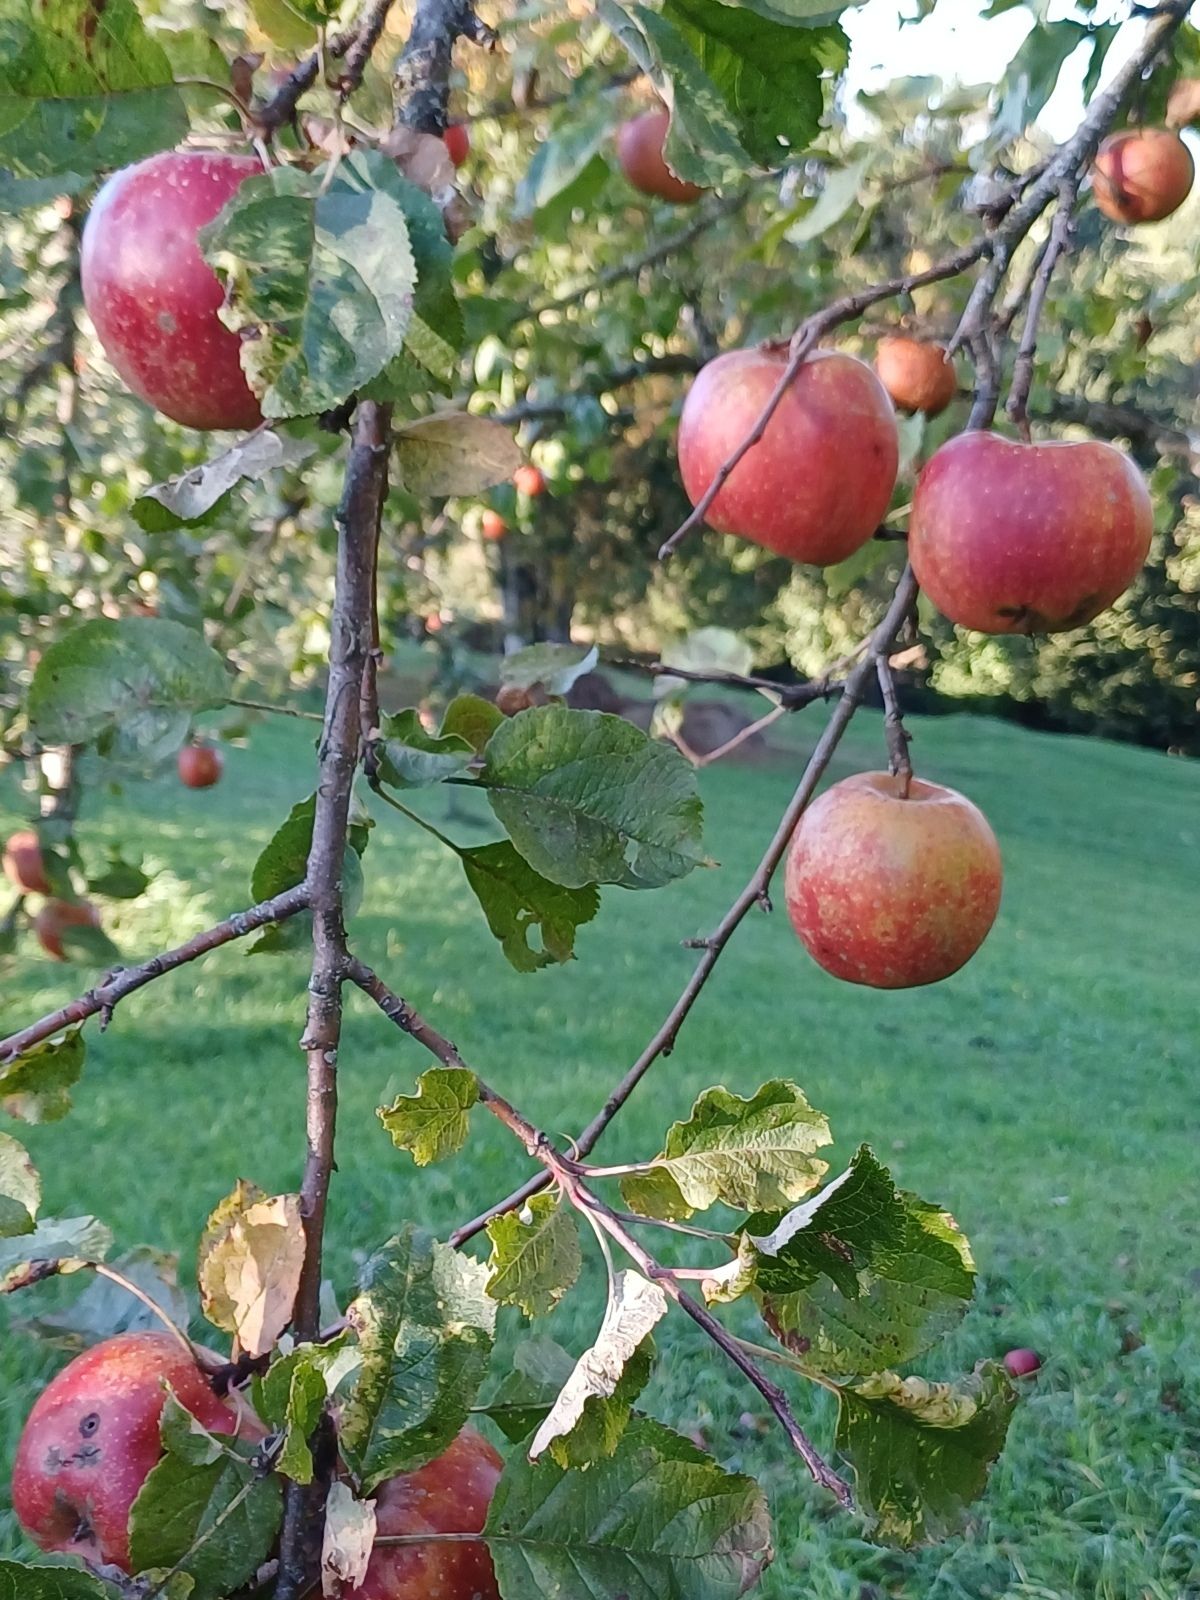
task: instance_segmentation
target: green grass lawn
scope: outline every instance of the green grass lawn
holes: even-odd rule
[[[720,1459],[763,1476],[776,1509],[779,1558],[759,1591],[767,1600],[996,1597],[1182,1600],[1200,1595],[1200,1086],[1199,1082],[1200,766],[1099,742],[1042,736],[965,716],[912,721],[919,772],[962,788],[985,809],[1001,841],[1008,873],[1001,919],[980,955],[957,977],[933,989],[888,995],[837,984],[809,963],[782,914],[753,917],[735,939],[672,1056],[658,1063],[601,1149],[611,1162],[651,1155],[665,1127],[714,1081],[747,1094],[768,1076],[793,1076],[832,1120],[841,1157],[868,1139],[904,1185],[948,1206],[972,1240],[982,1275],[976,1307],[930,1375],[1031,1343],[1049,1358],[1016,1416],[1008,1450],[964,1537],[910,1556],[873,1549],[809,1487],[749,1390],[673,1318],[649,1407],[707,1440]],[[381,814],[367,859],[368,894],[355,946],[457,1042],[469,1062],[548,1130],[570,1132],[588,1119],[673,1001],[694,960],[679,940],[707,932],[751,871],[823,715],[817,707],[788,724],[777,753],[754,765],[723,764],[703,774],[708,847],[720,865],[654,895],[608,891],[598,922],[581,932],[578,963],[525,978],[507,968],[461,883],[458,863],[402,818]],[[107,1035],[89,1029],[90,1061],[69,1120],[18,1130],[44,1174],[46,1215],[92,1211],[113,1225],[121,1248],[143,1242],[180,1251],[187,1280],[204,1215],[241,1175],[275,1191],[296,1186],[303,1148],[302,959],[249,958],[235,946],[127,1001]],[[230,753],[220,789],[187,793],[169,777],[90,805],[81,826],[85,848],[121,841],[159,869],[149,895],[112,915],[112,933],[132,957],[175,942],[246,902],[249,862],[311,778],[312,728],[279,720]],[[355,995],[341,1058],[341,1131],[328,1271],[344,1298],[361,1255],[410,1217],[448,1231],[530,1170],[520,1150],[481,1117],[466,1156],[420,1173],[389,1145],[373,1109],[412,1081],[427,1059]],[[62,1358],[15,1327],[1,1343],[0,1453],[8,1460],[35,1381]],[[28,950],[3,973],[0,1018],[6,1031],[84,987],[83,974],[34,959]],[[591,1340],[603,1294],[595,1261],[586,1293],[571,1297],[549,1330],[576,1350]],[[838,774],[883,760],[879,718],[865,712],[838,760]],[[477,842],[480,828],[446,816],[447,794],[421,802],[447,830]],[[821,1438],[831,1431],[822,1396],[797,1398]],[[0,796],[6,830],[20,804],[11,785]],[[7,1309],[10,1322],[34,1310],[35,1290]]]

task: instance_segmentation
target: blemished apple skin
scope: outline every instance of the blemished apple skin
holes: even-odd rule
[[[763,436],[739,462],[706,513],[706,522],[719,532],[736,534],[801,564],[830,565],[846,559],[874,535],[887,511],[898,473],[898,436],[893,404],[875,372],[861,360],[838,352],[816,352],[803,364],[772,417]],[[693,505],[700,501],[723,464],[753,428],[788,364],[787,353],[750,348],[726,352],[704,366],[689,391],[680,419],[677,447],[684,487]]]
[[[3,856],[3,870],[12,885],[23,892],[47,895],[52,891],[47,877],[38,834],[32,830],[22,830],[11,835],[5,846]]]
[[[876,350],[875,369],[894,403],[901,409],[935,417],[947,408],[957,394],[957,375],[952,361],[946,359],[945,348],[940,344],[921,341],[902,335],[891,335],[880,340]]]
[[[257,158],[207,152],[166,152],[113,174],[97,195],[83,233],[80,273],[86,307],[104,351],[129,389],[171,419],[197,429],[251,429],[262,420],[258,401],[247,384],[240,362],[240,339],[217,316],[225,295],[221,284],[201,254],[196,234],[217,215],[245,180],[263,171]]]
[[[1097,441],[1024,443],[986,432],[970,432],[951,439],[934,454],[917,479],[909,525],[908,554],[921,588],[950,621],[987,633],[1050,633],[1079,628],[1107,608],[1133,583],[1146,561],[1153,531],[1153,511],[1145,479],[1130,458],[1111,445]]]
[[[1097,207],[1112,220],[1129,225],[1161,220],[1178,209],[1190,193],[1196,172],[1189,148],[1175,132],[1160,128],[1130,129],[1110,135],[1100,146],[1093,171],[1093,192]]]
[[[643,193],[679,204],[693,203],[702,197],[706,190],[677,176],[667,165],[663,151],[670,124],[669,113],[664,109],[651,109],[622,124],[617,133],[617,149],[618,161],[631,184]]]
[[[482,1530],[504,1464],[495,1449],[476,1431],[467,1427],[442,1455],[414,1473],[388,1480],[375,1491],[378,1536],[396,1536],[424,1533],[478,1532]],[[491,1558],[482,1540],[378,1548],[373,1552],[362,1584],[346,1593],[342,1600],[501,1600]]]
[[[178,1342],[168,1333],[143,1332],[120,1335],[86,1350],[59,1373],[41,1393],[27,1420],[16,1451],[11,1488],[13,1509],[25,1532],[45,1551],[78,1556],[91,1564],[111,1564],[129,1572],[129,1513],[140,1488],[162,1454],[158,1427],[168,1383],[181,1403],[204,1427],[227,1434],[245,1431],[244,1421],[217,1396]]]
[[[903,799],[900,780],[885,771],[856,774],[829,788],[802,816],[789,850],[784,878],[788,916],[809,954],[824,970],[845,981],[882,989],[917,987],[941,981],[960,969],[979,949],[995,920],[1001,899],[1002,867],[998,843],[985,817],[973,803],[956,791],[913,778],[908,797]]]

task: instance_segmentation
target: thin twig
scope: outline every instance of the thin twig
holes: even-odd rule
[[[895,682],[889,660],[881,653],[876,660],[877,674],[885,710],[885,732],[889,753],[891,773],[899,779],[900,798],[908,799],[913,773],[909,751],[910,737],[903,724]]]
[[[1077,196],[1076,187],[1064,180],[1048,238],[1030,286],[1026,316],[1015,361],[1006,409],[1009,417],[1025,439],[1029,439],[1028,401],[1032,385],[1040,322],[1051,279],[1060,258],[1069,250],[1073,228],[1072,215]]]
[[[173,949],[134,967],[120,968],[82,996],[0,1042],[0,1066],[6,1065],[29,1048],[95,1015],[109,1016],[119,1001],[158,978],[227,943],[237,940],[267,925],[283,921],[308,907],[308,890],[303,884],[246,910],[238,912]]]
[[[323,723],[325,719],[323,714],[276,703],[258,701],[241,697],[230,697],[226,703],[246,709]]]

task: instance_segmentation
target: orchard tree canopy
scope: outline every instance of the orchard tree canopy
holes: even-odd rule
[[[40,1217],[41,1181],[21,1143],[0,1135],[5,1293],[74,1273],[149,1300],[166,1332],[115,1334],[64,1369],[30,1413],[14,1473],[13,1506],[32,1541],[71,1566],[0,1562],[0,1592],[40,1600],[338,1596],[344,1599],[730,1600],[755,1588],[774,1551],[767,1493],[646,1413],[641,1398],[681,1315],[764,1403],[818,1491],[868,1539],[908,1545],[952,1534],[984,1491],[1017,1398],[995,1362],[947,1378],[938,1349],[972,1303],[977,1266],[945,1209],[902,1188],[867,1142],[831,1177],[829,1122],[783,1069],[746,1095],[717,1084],[626,1165],[594,1165],[593,1148],[682,1031],[724,949],[787,861],[779,906],[819,967],[872,990],[939,983],[976,954],[998,912],[1004,843],[970,799],[913,773],[903,708],[968,695],[1034,718],[1194,751],[1200,653],[1193,160],[1184,127],[1200,108],[1200,39],[1184,1],[1050,20],[1042,6],[1001,79],[967,88],[929,76],[855,93],[844,8],[821,0],[602,0],[572,7],[474,7],[469,0],[0,0],[0,355],[6,382],[0,453],[0,738],[25,775],[32,821],[7,844],[3,962],[42,952],[84,969],[78,996],[0,1040],[5,1111],[32,1122],[68,1115],[94,1026],[120,1025],[120,1001],[227,943],[308,966],[304,1169],[281,1195],[240,1180],[196,1234],[205,1338],[193,1344],[163,1288],[105,1260],[112,1237],[95,1217]],[[541,1128],[354,949],[377,830],[422,828],[462,864],[461,887],[507,963],[543,992],[618,890],[642,895],[710,867],[697,771],[680,716],[694,682],[766,696],[765,723],[825,700],[834,706],[756,871],[697,950],[694,974],[634,1063],[614,1062],[572,1136]],[[104,930],[104,904],[148,892],[140,839],[99,860],[79,819],[89,793],[173,765],[191,789],[220,781],[220,755],[194,733],[203,714],[230,739],[276,714],[313,719],[317,750],[303,791],[246,871],[245,906],[172,950],[120,952]],[[513,1191],[443,1240],[399,1217],[343,1304],[328,1305],[325,1219],[335,1188],[337,1082],[347,984],[435,1060],[379,1114],[380,1161],[459,1162],[487,1116],[513,1135]],[[600,1273],[608,1296],[589,1349],[508,1336]],[[854,712],[870,697],[885,710],[879,769],[817,791]],[[658,696],[650,730],[602,705],[599,660],[644,669]],[[488,820],[483,844],[435,829],[413,793],[442,786]],[[422,639],[439,654],[433,691],[410,704],[387,659]],[[1079,128],[1055,145],[1038,118],[1082,53]],[[813,1443],[789,1396],[803,1382],[836,1397],[833,1450]],[[854,1139],[886,1136],[886,1107],[868,1108]]]

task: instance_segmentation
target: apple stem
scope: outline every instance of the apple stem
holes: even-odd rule
[[[899,798],[908,800],[913,773],[909,749],[911,738],[903,724],[896,684],[891,664],[887,656],[881,653],[876,659],[876,669],[885,711],[885,735],[889,752],[890,770],[899,782]]]

